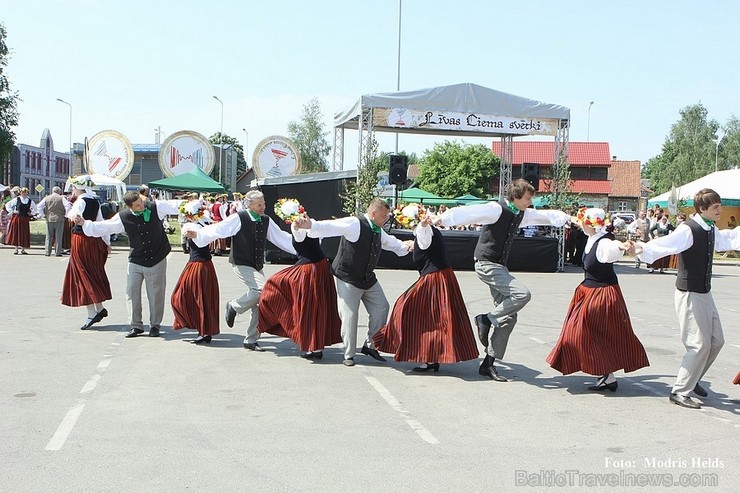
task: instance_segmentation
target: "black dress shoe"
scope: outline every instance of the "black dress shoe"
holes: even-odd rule
[[[605,379],[601,379],[597,384],[598,385],[588,387],[588,390],[595,391],[603,391],[608,390],[612,392],[616,391],[618,387],[618,383],[616,380],[610,383],[606,383]]]
[[[508,380],[504,377],[499,374],[494,366],[487,366],[489,367],[480,366],[478,372],[480,375],[485,376],[495,381],[502,382],[507,382]]]
[[[701,397],[706,397],[708,396],[708,392],[702,387],[697,383],[693,391],[695,394]]]
[[[491,322],[487,315],[488,314],[480,314],[475,316],[475,320],[476,326],[478,330],[479,339],[482,344],[487,347],[489,343],[489,335],[491,324]]]
[[[693,409],[700,409],[701,405],[690,398],[691,397],[681,395],[679,394],[671,393],[669,397],[669,401],[677,405],[688,408]]]
[[[355,366],[355,363],[353,358],[347,358],[349,359],[344,359],[343,362],[344,365],[350,367]]]
[[[266,350],[260,346],[257,342],[254,343],[244,343],[243,346],[244,348],[249,350],[252,351],[263,352]]]
[[[137,337],[144,333],[143,329],[136,328],[132,328],[127,334],[127,335],[124,337],[129,338]]]
[[[196,339],[192,340],[191,343],[196,344],[210,344],[212,337],[211,335],[203,336],[204,335],[199,335]]]
[[[425,363],[424,365],[415,367],[411,370],[417,372],[423,372],[432,371],[436,373],[439,371],[440,365],[439,363]]]
[[[97,323],[101,321],[102,321],[102,319],[108,316],[108,314],[107,309],[103,308],[101,311],[96,314],[93,318],[93,323]]]
[[[233,309],[229,303],[227,303],[226,308],[225,319],[227,326],[231,328],[233,327],[235,318],[237,314],[236,310]]]
[[[152,326],[154,327],[150,327],[149,336],[150,337],[159,337],[160,335],[160,328],[157,326]]]
[[[377,350],[373,348],[371,348],[365,344],[361,349],[361,353],[365,355],[367,355],[378,361],[382,362],[386,362],[385,358],[381,356]]]
[[[84,324],[80,327],[81,330],[85,330],[92,326],[93,324],[94,323],[92,318],[88,318]]]
[[[321,351],[309,351],[311,352],[304,353],[299,356],[303,358],[311,360],[315,359],[316,360],[321,360],[323,357],[323,352]]]

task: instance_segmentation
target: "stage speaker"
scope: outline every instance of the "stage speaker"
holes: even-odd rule
[[[389,183],[397,185],[404,185],[407,179],[408,159],[406,155],[389,155]]]
[[[528,181],[534,188],[537,192],[539,185],[540,173],[540,169],[538,163],[523,163],[521,170],[522,179]]]

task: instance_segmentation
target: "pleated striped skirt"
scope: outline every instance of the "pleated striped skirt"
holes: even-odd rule
[[[90,305],[112,299],[110,285],[105,269],[105,265],[108,255],[107,246],[102,239],[81,234],[73,234],[70,255],[64,279],[61,301],[64,306],[77,307]]]
[[[735,377],[733,381],[733,384],[740,385],[740,372],[738,372],[738,373]]]
[[[341,342],[341,323],[338,313],[336,288],[329,267],[328,261],[324,259],[318,262],[291,266],[282,270],[268,278],[261,293],[258,310],[258,330],[291,339],[303,351],[319,351],[328,346]]]
[[[450,268],[424,275],[397,299],[387,324],[374,336],[373,341],[378,350],[394,354],[394,361],[452,363],[474,359],[480,355],[476,344],[467,310],[454,271]]]
[[[198,262],[190,260],[184,268],[176,284],[171,297],[171,304],[174,316],[173,329],[178,330],[184,328],[189,328],[198,331],[199,335],[205,336],[209,335],[213,336],[220,333],[219,304],[219,289],[217,276],[212,260]]]
[[[559,339],[546,360],[550,366],[564,374],[569,374],[579,371],[592,375],[603,375],[620,370],[630,372],[648,366],[649,362],[643,346],[633,331],[627,308],[619,284],[602,287],[592,288],[579,284],[571,301]]]
[[[24,248],[30,248],[30,221],[29,217],[16,214],[13,214],[8,225],[5,244]]]

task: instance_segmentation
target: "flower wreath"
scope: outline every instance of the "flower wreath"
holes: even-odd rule
[[[305,209],[299,202],[297,199],[289,198],[280,198],[275,204],[274,211],[277,216],[287,224],[291,224],[298,219],[300,215],[305,213]]]
[[[185,217],[188,222],[199,222],[203,220],[205,216],[206,208],[204,201],[198,199],[187,202],[183,202],[179,207],[179,212]]]
[[[417,203],[412,203],[402,207],[398,205],[394,210],[394,217],[396,222],[404,229],[413,229],[425,216],[426,212],[423,206]]]
[[[68,181],[71,185],[75,185],[80,187],[91,188],[95,186],[95,184],[90,175],[80,175],[73,177],[68,177]]]
[[[583,225],[587,225],[598,229],[602,228],[610,224],[610,217],[601,209],[588,209],[583,207],[578,210],[577,216],[578,222]]]

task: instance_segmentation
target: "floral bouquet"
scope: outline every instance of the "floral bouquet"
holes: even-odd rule
[[[305,213],[305,209],[299,202],[297,199],[287,198],[281,198],[275,203],[274,210],[276,216],[283,220],[286,224],[290,224],[297,220],[299,216]]]
[[[610,224],[610,219],[603,209],[597,208],[588,208],[582,207],[578,212],[576,216],[580,224],[590,226],[598,230]]]
[[[398,205],[394,211],[395,221],[404,229],[412,229],[423,219],[426,212],[422,205],[416,203],[412,203],[402,207]]]

